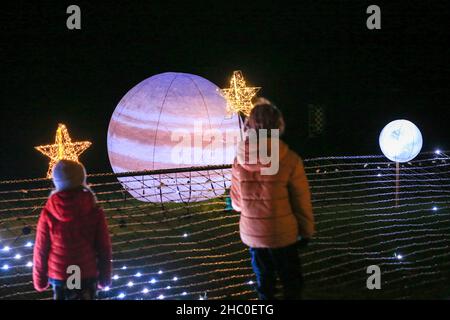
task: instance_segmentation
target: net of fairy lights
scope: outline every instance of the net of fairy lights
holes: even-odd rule
[[[313,241],[300,252],[305,280],[305,297],[317,299],[326,298],[379,298],[390,299],[413,298],[438,298],[448,295],[450,272],[450,199],[450,160],[444,152],[420,154],[415,160],[400,165],[399,202],[395,202],[395,165],[381,156],[335,157],[308,159],[304,161],[311,188],[318,232]],[[90,175],[89,181],[107,215],[113,246],[113,279],[111,287],[99,292],[99,299],[255,299],[254,278],[247,249],[240,241],[238,224],[239,214],[230,209],[226,188],[231,168],[224,166],[205,171],[192,169],[185,172],[149,174],[138,179],[145,185],[155,185],[157,181],[173,179],[187,184],[202,180],[194,178],[215,173],[215,181],[201,184],[205,191],[215,190],[219,196],[203,201],[170,202],[152,203],[138,201],[124,190],[114,174]],[[48,196],[51,187],[50,180],[0,181],[0,299],[51,299],[51,292],[36,293],[31,284],[32,256],[35,227],[39,213]],[[366,271],[369,265],[378,265],[382,271],[381,290],[367,290],[366,283],[368,275]],[[193,186],[165,188],[162,197],[172,198],[168,193],[187,192]],[[131,172],[127,178],[125,173],[120,179],[137,179]]]

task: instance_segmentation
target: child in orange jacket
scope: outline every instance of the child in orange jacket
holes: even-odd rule
[[[306,244],[315,232],[315,227],[308,183],[301,158],[278,138],[284,129],[284,122],[281,111],[266,100],[255,106],[246,120],[245,127],[247,134],[246,140],[239,144],[237,155],[232,168],[232,182],[230,194],[232,201],[233,208],[241,213],[240,218],[240,235],[243,242],[250,247],[252,265],[257,281],[257,289],[260,299],[274,299],[277,273],[282,283],[285,299],[300,299],[303,283],[300,262],[298,254],[299,239],[301,244]],[[266,151],[271,155],[271,164],[267,163],[260,151]],[[270,171],[269,166],[278,169]],[[262,134],[266,130],[267,134]]]

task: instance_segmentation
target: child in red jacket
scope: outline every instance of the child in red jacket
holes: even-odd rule
[[[95,299],[97,287],[102,288],[111,284],[111,243],[104,212],[96,203],[95,196],[86,184],[86,173],[83,165],[77,162],[68,160],[61,160],[55,165],[52,176],[55,188],[42,211],[37,225],[36,240],[34,249],[33,278],[34,287],[38,291],[45,291],[51,283],[55,300],[82,300]]]

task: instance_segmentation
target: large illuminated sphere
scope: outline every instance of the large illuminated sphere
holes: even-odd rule
[[[399,162],[407,162],[415,158],[421,150],[423,142],[422,136],[420,131],[415,124],[407,120],[396,120],[389,123],[384,127],[379,136],[379,144],[382,151],[385,156],[392,161]]]
[[[108,154],[112,168],[115,173],[211,165],[231,164],[234,158],[237,143],[240,137],[238,116],[227,116],[225,99],[221,96],[217,86],[203,78],[192,74],[168,72],[156,75],[144,80],[131,89],[120,101],[113,114],[109,124],[107,142]],[[122,177],[118,179],[127,191],[137,199],[146,202],[193,202],[205,200],[222,195],[229,186],[229,177],[213,170],[188,173],[166,174],[154,176],[144,176]],[[191,136],[191,142],[183,147],[179,157],[174,157],[174,148],[180,147],[181,138],[172,136],[175,132]],[[217,141],[209,136],[212,132],[216,132]],[[196,145],[194,141],[201,141]]]

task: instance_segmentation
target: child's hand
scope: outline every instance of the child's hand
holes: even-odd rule
[[[43,292],[47,290],[50,286],[51,285],[47,282],[48,283],[43,282],[42,283],[38,284],[40,283],[34,283],[34,287],[36,291],[41,292]]]

